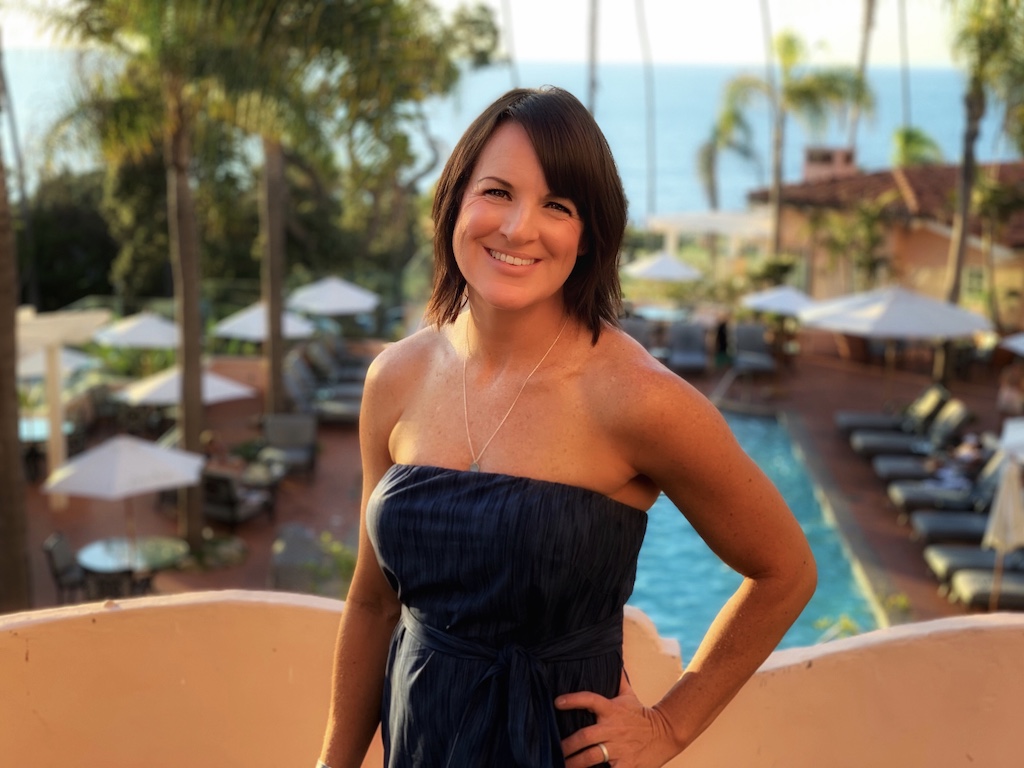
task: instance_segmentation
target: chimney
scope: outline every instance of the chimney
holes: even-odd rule
[[[832,179],[849,177],[855,175],[859,172],[854,161],[854,149],[847,147],[819,147],[806,147],[805,152],[803,175],[804,182],[815,182]]]

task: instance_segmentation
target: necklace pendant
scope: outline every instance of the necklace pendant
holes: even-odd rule
[[[478,473],[480,470],[479,465],[475,460],[469,467],[469,471],[471,472]]]

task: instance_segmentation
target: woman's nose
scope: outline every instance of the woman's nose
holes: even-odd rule
[[[500,231],[511,242],[520,242],[529,241],[535,238],[537,226],[534,212],[526,205],[519,204],[508,207]]]

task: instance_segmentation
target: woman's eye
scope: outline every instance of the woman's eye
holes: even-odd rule
[[[484,195],[490,196],[494,196],[506,199],[510,198],[508,191],[503,189],[497,188],[493,188],[485,190]]]
[[[555,202],[553,201],[548,203],[549,207],[568,215],[572,215],[573,211],[567,206],[561,203]]]

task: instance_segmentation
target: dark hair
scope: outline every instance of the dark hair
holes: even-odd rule
[[[454,321],[461,310],[466,282],[456,263],[453,245],[454,230],[469,179],[482,151],[498,127],[506,123],[516,123],[525,130],[538,157],[545,179],[553,194],[571,199],[583,223],[582,252],[562,289],[568,312],[591,329],[593,342],[597,343],[603,321],[616,323],[621,303],[621,289],[618,276],[618,255],[626,224],[626,199],[616,166],[604,135],[588,111],[575,96],[560,88],[547,87],[540,89],[517,89],[507,92],[483,111],[472,123],[456,145],[438,181],[433,206],[434,234],[434,273],[433,292],[426,311],[426,320],[439,326]]]

